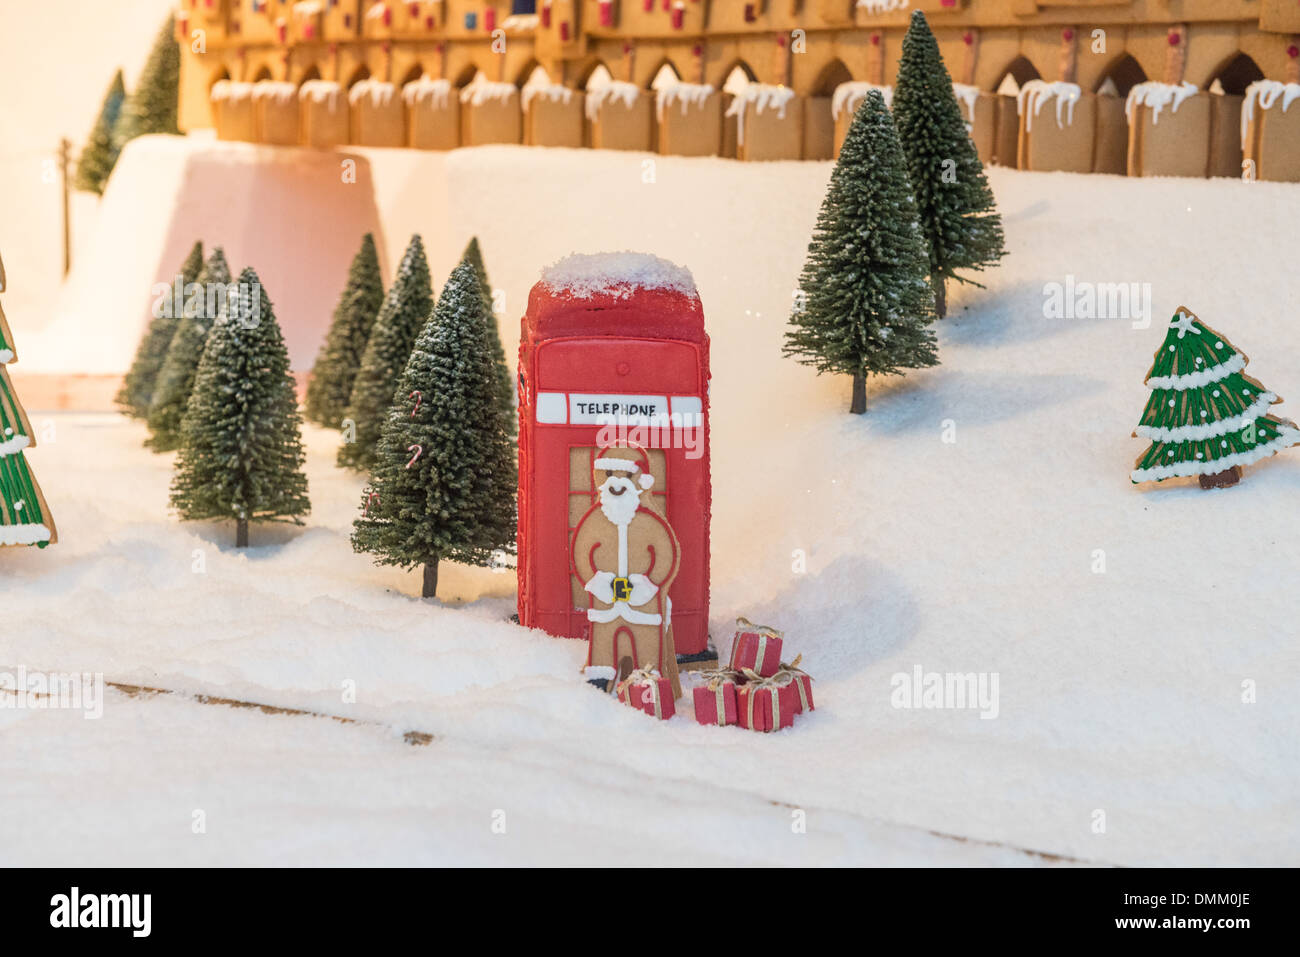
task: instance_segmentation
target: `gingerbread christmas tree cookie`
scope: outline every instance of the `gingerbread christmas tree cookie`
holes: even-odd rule
[[[1135,484],[1197,475],[1202,488],[1226,487],[1239,481],[1243,467],[1300,442],[1300,431],[1293,422],[1267,414],[1270,406],[1283,400],[1244,372],[1248,359],[1226,337],[1202,323],[1191,311],[1181,306],[1172,318],[1163,343],[1144,381],[1153,391],[1133,436],[1150,439],[1152,444],[1137,460],[1130,477]]]

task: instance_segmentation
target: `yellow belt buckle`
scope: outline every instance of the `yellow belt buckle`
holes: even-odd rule
[[[629,579],[625,577],[615,577],[612,583],[613,594],[616,601],[624,601],[630,598],[632,591],[632,586]]]

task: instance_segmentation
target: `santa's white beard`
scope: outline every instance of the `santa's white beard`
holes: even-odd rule
[[[628,525],[638,509],[640,489],[632,479],[612,476],[600,485],[600,507],[605,516],[613,523],[620,526]],[[622,494],[613,494],[610,489],[623,488]]]

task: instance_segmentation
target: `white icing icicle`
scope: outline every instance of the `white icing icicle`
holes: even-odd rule
[[[1280,96],[1282,101],[1282,111],[1285,113],[1293,101],[1300,96],[1300,83],[1284,83],[1273,80],[1260,80],[1252,83],[1246,88],[1241,113],[1241,142],[1244,150],[1246,145],[1249,125],[1255,114],[1256,103],[1260,109],[1269,110]]]
[[[737,118],[737,143],[743,145],[744,141],[744,115],[748,104],[753,103],[756,114],[761,114],[765,109],[770,108],[777,110],[779,118],[784,119],[787,105],[795,95],[794,90],[785,86],[751,83],[736,95],[725,115]]]
[[[342,101],[342,87],[336,82],[320,80],[311,80],[302,84],[298,91],[299,100],[325,105],[331,113],[338,109]]]
[[[968,126],[974,124],[976,102],[981,91],[978,86],[953,82],[953,88],[954,96],[965,108]]]
[[[298,96],[298,87],[291,83],[264,80],[253,84],[253,96],[254,100],[272,99],[281,105],[296,101]]]
[[[427,76],[423,76],[404,85],[402,94],[404,102],[409,106],[413,106],[417,104],[426,104],[440,110],[448,107],[451,89],[451,82],[446,79],[434,79]]]
[[[835,88],[832,98],[832,118],[838,120],[841,114],[846,112],[852,115],[866,98],[870,91],[875,90],[881,92],[886,108],[892,107],[893,86],[880,85],[862,81],[853,81],[840,84]]]
[[[14,454],[28,447],[30,443],[30,438],[25,435],[16,435],[11,438],[0,442],[0,456],[5,456]]]
[[[1179,85],[1151,81],[1137,84],[1129,92],[1125,106],[1125,117],[1131,125],[1134,108],[1146,105],[1152,110],[1152,125],[1158,124],[1159,116],[1164,106],[1169,105],[1171,113],[1176,113],[1179,107],[1185,99],[1198,93],[1198,89],[1194,84],[1185,81]]]
[[[632,109],[641,92],[639,87],[633,83],[625,81],[609,81],[586,91],[585,112],[587,120],[594,122],[598,120],[600,109],[606,100],[616,100],[622,102],[627,109]]]
[[[477,107],[489,101],[494,101],[505,104],[511,96],[517,92],[517,88],[513,83],[488,81],[480,74],[476,79],[461,90],[459,96],[461,102]]]
[[[1026,81],[1017,95],[1018,113],[1025,115],[1025,131],[1031,131],[1033,117],[1038,114],[1049,99],[1056,97],[1056,121],[1059,129],[1072,124],[1074,105],[1081,96],[1081,88],[1076,84],[1063,81],[1048,82],[1037,79]],[[1064,108],[1067,120],[1062,121],[1062,112]]]
[[[530,84],[525,85],[521,91],[521,103],[523,111],[527,112],[533,99],[539,97],[550,102],[567,104],[571,102],[574,90],[561,84]]]
[[[214,102],[250,100],[253,95],[253,83],[238,82],[227,80],[219,80],[211,88],[210,98]]]
[[[355,105],[368,98],[372,107],[381,108],[388,106],[396,95],[396,88],[394,84],[378,80],[368,79],[359,81],[352,86],[349,91],[349,103]]]
[[[704,104],[715,91],[713,85],[679,82],[657,89],[656,94],[656,112],[658,120],[662,123],[666,109],[679,101],[681,105],[681,115],[686,116],[690,107],[702,108]]]
[[[43,524],[17,524],[15,525],[0,526],[0,545],[8,546],[19,545],[33,545],[50,541],[51,533],[48,527]]]

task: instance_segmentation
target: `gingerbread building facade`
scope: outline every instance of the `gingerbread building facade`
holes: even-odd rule
[[[177,23],[182,52],[181,127],[216,127],[221,138],[310,145],[401,145],[427,149],[491,142],[579,145],[755,159],[830,159],[865,89],[892,84],[911,12],[923,10],[938,41],[983,158],[1003,165],[1150,175],[1241,175],[1300,181],[1300,110],[1288,110],[1300,77],[1300,4],[1285,0],[682,0],[183,0]]]

